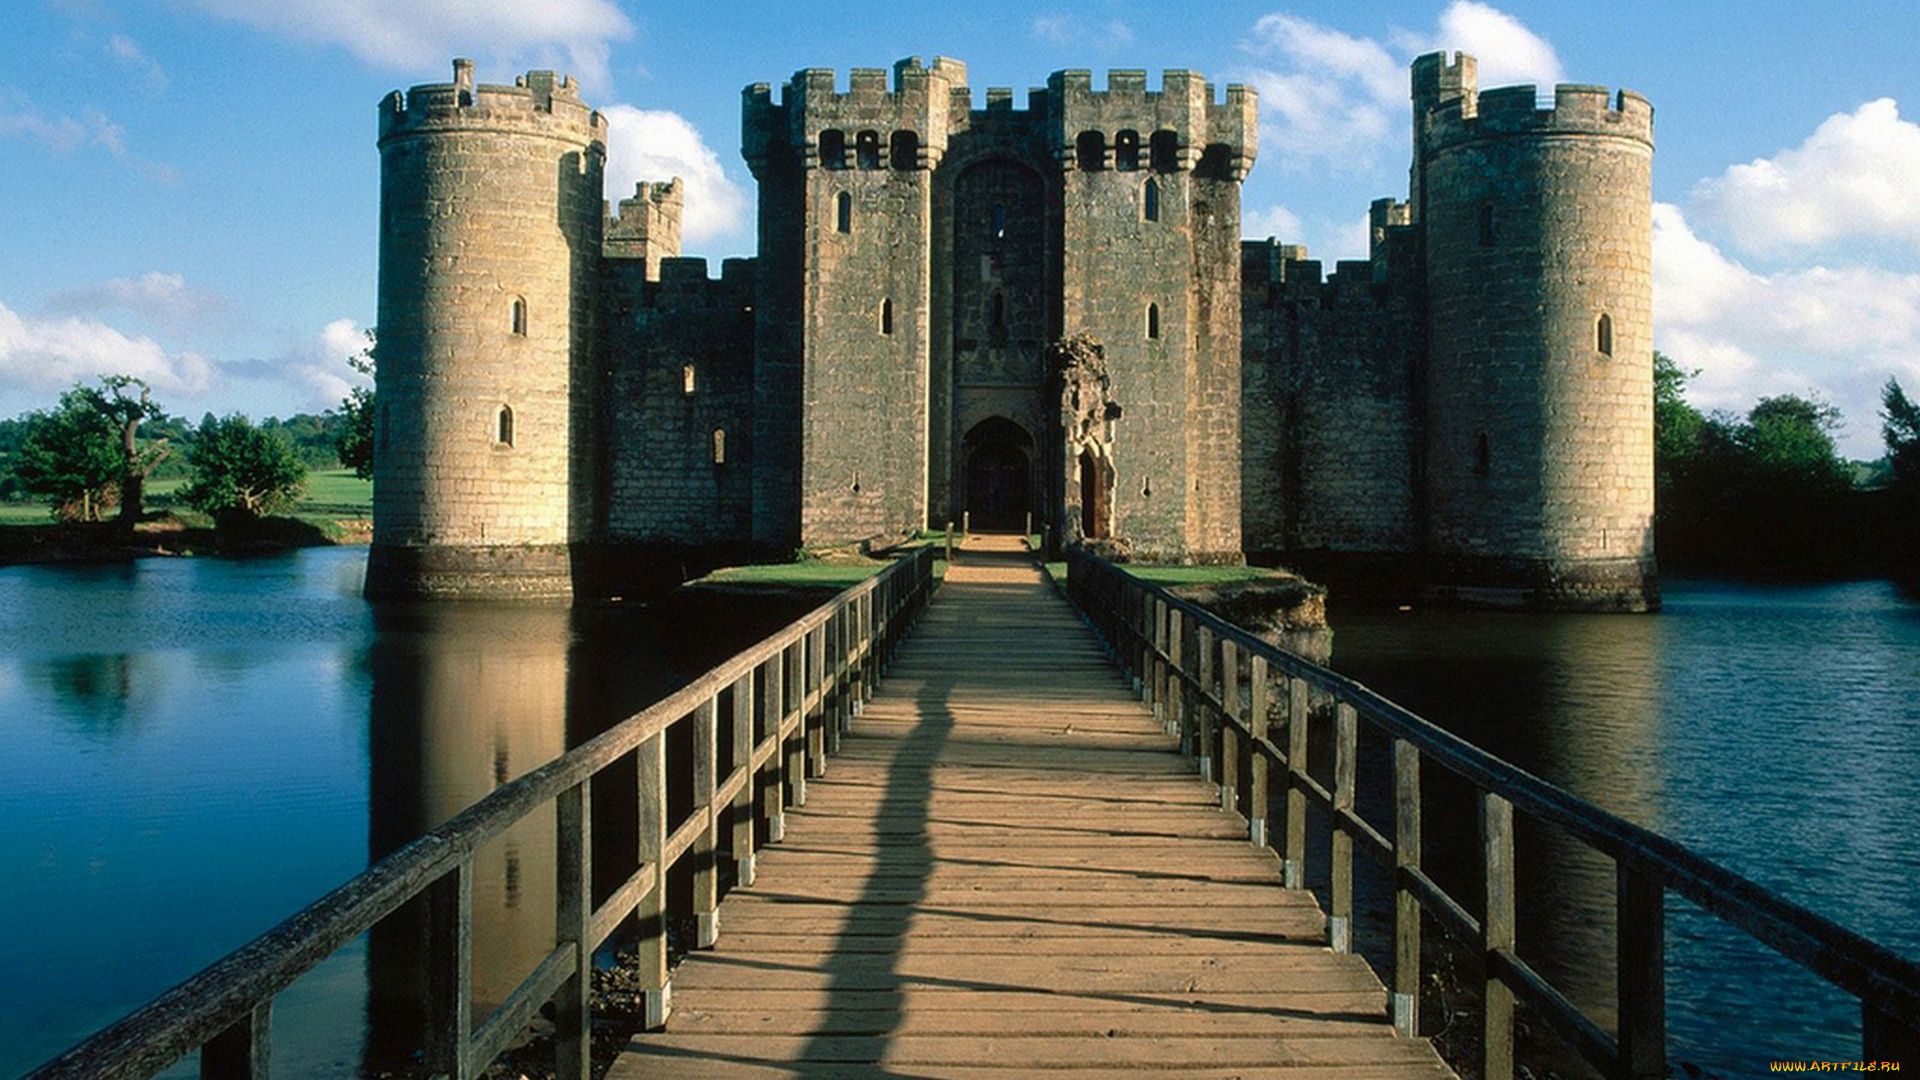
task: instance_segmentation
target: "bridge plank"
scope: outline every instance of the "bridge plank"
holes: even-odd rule
[[[1396,1036],[1385,1014],[1386,991],[1362,961],[1325,948],[1325,919],[1307,892],[1283,890],[1274,854],[1245,844],[1243,824],[1228,815],[1069,609],[1019,551],[985,552],[972,541],[822,777],[808,782],[808,804],[786,812],[786,840],[761,851],[754,885],[734,891],[723,907],[719,945],[688,957],[674,973],[674,1013],[665,1031],[636,1037],[609,1074],[610,1080],[671,1077],[753,1080],[775,1077],[1008,1078],[1043,1073],[1089,1080],[1153,1069],[1203,1080],[1451,1078],[1427,1042]]]

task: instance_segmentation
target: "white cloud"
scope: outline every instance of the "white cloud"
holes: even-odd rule
[[[1816,264],[1762,274],[1736,261],[1693,231],[1679,206],[1654,205],[1654,286],[1656,345],[1687,369],[1700,369],[1687,394],[1698,407],[1744,413],[1759,397],[1782,393],[1816,394],[1839,406],[1848,423],[1840,441],[1846,454],[1870,458],[1882,453],[1877,434],[1878,391],[1890,374],[1909,386],[1920,385],[1920,274],[1863,266],[1832,268]]]
[[[1130,26],[1120,20],[1111,20],[1097,26],[1091,25],[1071,14],[1056,14],[1035,17],[1030,26],[1032,36],[1057,46],[1068,48],[1090,48],[1113,49],[1131,45],[1135,36]]]
[[[43,306],[43,312],[51,315],[84,316],[110,311],[130,313],[152,322],[170,333],[178,334],[201,328],[209,318],[216,316],[228,307],[227,301],[218,295],[188,284],[182,275],[154,271],[136,278],[117,278],[95,285],[61,291],[50,296]]]
[[[606,194],[616,202],[633,196],[636,182],[644,180],[664,181],[678,176],[685,184],[683,237],[688,243],[706,240],[744,227],[750,200],[726,174],[716,153],[707,145],[697,129],[676,113],[616,104],[601,111],[608,121],[608,161],[606,169]]]
[[[64,114],[48,114],[20,94],[0,95],[0,138],[23,137],[35,140],[58,155],[70,155],[84,148],[98,147],[141,175],[165,183],[177,182],[178,174],[172,165],[147,160],[132,153],[127,146],[125,130],[100,110],[88,108],[78,118]]]
[[[125,374],[145,380],[159,393],[192,396],[204,392],[212,382],[213,366],[206,358],[191,352],[172,354],[148,336],[131,337],[97,319],[76,317],[44,318],[25,317],[0,303],[0,387],[26,390],[41,394],[63,390],[74,383],[102,375]]]
[[[1243,48],[1261,62],[1240,76],[1261,93],[1262,151],[1295,168],[1312,161],[1355,171],[1373,170],[1385,149],[1406,146],[1409,107],[1407,66],[1415,55],[1436,51],[1467,51],[1479,59],[1480,85],[1488,87],[1523,81],[1550,85],[1562,79],[1562,67],[1551,45],[1505,12],[1470,0],[1455,0],[1441,15],[1434,30],[1419,32],[1390,28],[1386,43],[1372,37],[1357,37],[1293,14],[1277,13],[1260,18]]]
[[[1277,204],[1262,210],[1250,212],[1243,215],[1242,235],[1250,238],[1279,240],[1284,243],[1300,243],[1303,232],[1301,218],[1286,207]]]
[[[1397,30],[1390,36],[1408,57],[1435,51],[1463,51],[1477,58],[1479,87],[1486,88],[1530,83],[1545,89],[1565,80],[1564,68],[1551,44],[1530,30],[1516,18],[1488,5],[1470,0],[1455,0],[1441,15],[1436,30],[1426,35]]]
[[[567,69],[588,86],[608,87],[610,42],[631,37],[634,24],[612,0],[411,0],[407,3],[376,0],[196,0],[201,9],[268,31],[302,39],[342,45],[361,59],[381,67],[417,72],[441,68],[452,56],[478,54],[491,61],[533,62]]]
[[[1911,195],[1915,176],[1920,176],[1920,126],[1902,119],[1893,99],[1880,99],[1827,119],[1800,145],[1777,155],[1730,167],[1723,175],[1699,181],[1691,192],[1691,204],[1703,224],[1746,252],[1767,254],[1855,239],[1886,240],[1920,249],[1920,202]]]
[[[155,94],[163,93],[169,85],[169,79],[163,67],[155,60],[149,56],[128,36],[116,33],[107,40],[106,49],[109,54],[142,75],[149,91]]]

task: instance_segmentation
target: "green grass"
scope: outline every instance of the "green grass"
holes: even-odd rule
[[[1290,578],[1289,574],[1269,568],[1248,566],[1159,566],[1128,564],[1121,568],[1138,578],[1160,586],[1200,584],[1218,584],[1265,579]]]
[[[27,525],[44,525],[53,523],[53,519],[48,508],[44,504],[28,502],[17,503],[7,502],[0,504],[0,526]]]
[[[372,482],[358,478],[350,469],[314,470],[308,474],[305,491],[295,511],[296,515],[304,517],[321,515],[365,517],[371,514]]]
[[[885,567],[887,563],[857,564],[846,565],[812,561],[779,564],[759,564],[719,569],[698,581],[704,584],[747,584],[848,587],[864,581]]]

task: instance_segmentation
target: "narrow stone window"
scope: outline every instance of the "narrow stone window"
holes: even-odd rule
[[[1150,339],[1160,339],[1160,312],[1157,303],[1150,303],[1147,308],[1146,315],[1146,336]]]
[[[836,230],[841,233],[850,233],[852,221],[852,195],[847,192],[840,192],[836,200]]]
[[[1486,432],[1481,432],[1476,435],[1474,467],[1473,472],[1475,476],[1484,477],[1490,474],[1490,448],[1489,437]]]
[[[838,170],[846,168],[846,137],[844,132],[836,129],[828,129],[821,132],[819,138],[819,157],[821,167]]]
[[[1006,207],[1002,204],[996,204],[992,209],[992,237],[997,240],[1005,238],[1007,218]]]
[[[880,168],[880,142],[878,132],[871,130],[865,130],[856,134],[855,151],[857,167],[863,170],[876,170]]]
[[[515,437],[515,419],[513,410],[510,406],[502,405],[499,409],[497,416],[496,433],[496,440],[499,445],[510,447],[514,445]]]
[[[1479,211],[1478,227],[1479,235],[1479,246],[1489,248],[1494,246],[1496,237],[1495,222],[1495,209],[1491,202],[1482,204]]]
[[[528,329],[528,312],[527,303],[524,298],[516,297],[511,301],[510,312],[510,325],[511,333],[517,336],[526,336]]]
[[[1596,348],[1602,355],[1613,356],[1613,325],[1610,314],[1603,313],[1598,318],[1596,328]]]
[[[893,133],[890,140],[889,153],[889,163],[894,171],[912,171],[918,168],[919,144],[917,133],[910,130],[901,130]]]
[[[1089,131],[1081,132],[1076,141],[1076,152],[1078,168],[1083,171],[1100,171],[1105,168],[1106,148],[1104,135],[1101,131]]]
[[[1005,344],[1007,337],[1006,306],[1005,293],[996,289],[991,299],[989,334],[991,343],[997,345]]]
[[[1137,132],[1127,128],[1116,133],[1114,147],[1116,169],[1120,171],[1133,171],[1139,169],[1140,139]]]
[[[891,298],[883,299],[880,311],[880,332],[884,335],[892,335],[894,328],[893,306]]]
[[[726,463],[726,431],[722,428],[716,428],[712,433],[711,439],[712,447],[712,460],[714,465],[722,465]]]
[[[1170,130],[1159,130],[1150,135],[1150,151],[1151,167],[1156,171],[1166,173],[1178,171],[1178,134]]]
[[[683,367],[682,376],[682,389],[684,395],[691,396],[696,392],[696,370],[694,365],[688,364]]]
[[[1146,221],[1158,221],[1160,217],[1160,193],[1159,186],[1154,179],[1149,178],[1144,185],[1143,200],[1143,216]]]

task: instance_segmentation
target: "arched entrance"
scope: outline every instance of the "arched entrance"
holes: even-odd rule
[[[1008,418],[992,417],[976,425],[962,440],[965,457],[965,504],[973,529],[985,531],[1016,531],[1026,527],[1027,517],[1032,509],[1032,438]]]

